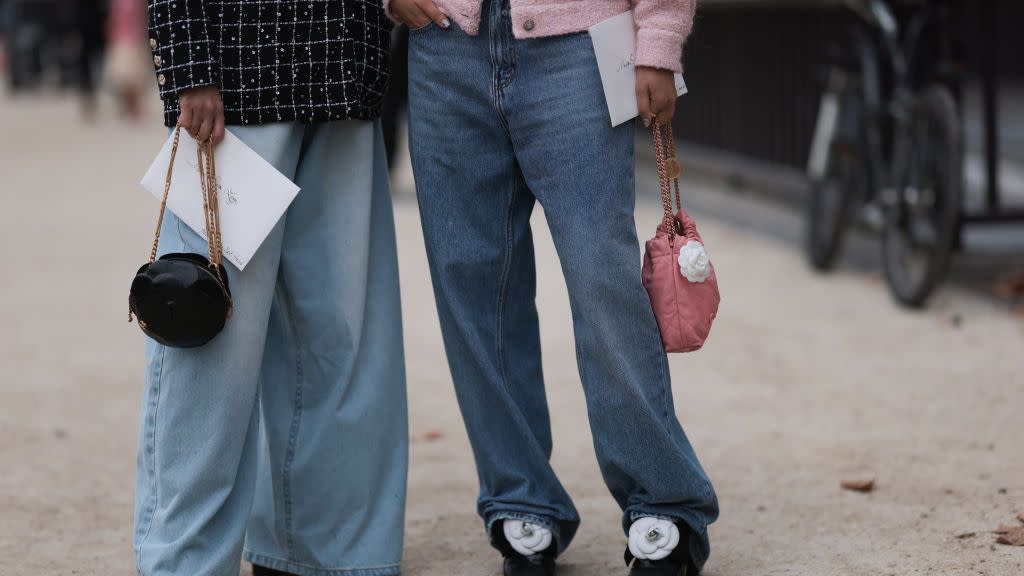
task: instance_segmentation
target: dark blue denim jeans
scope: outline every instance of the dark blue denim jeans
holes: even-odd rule
[[[541,367],[534,254],[529,219],[536,201],[543,206],[568,286],[575,331],[578,366],[585,391],[594,444],[604,480],[623,511],[624,529],[638,516],[660,516],[682,521],[698,535],[690,552],[698,566],[708,557],[707,525],[718,516],[716,495],[675,415],[667,360],[649,300],[641,282],[639,245],[634,224],[634,123],[611,127],[590,37],[586,34],[514,40],[507,0],[484,3],[480,35],[470,36],[455,26],[444,30],[432,24],[410,33],[410,146],[432,278],[450,368],[476,460],[481,489],[478,507],[490,534],[494,521],[510,518],[529,520],[552,530],[562,551],[568,546],[580,522],[577,511],[549,463],[552,439]]]

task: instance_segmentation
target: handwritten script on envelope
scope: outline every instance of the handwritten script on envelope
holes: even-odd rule
[[[226,130],[225,138],[215,149],[215,166],[218,182],[218,199],[222,240],[225,258],[240,269],[244,269],[298,193],[300,189],[291,181],[230,132]],[[167,208],[206,241],[205,223],[196,153],[197,144],[193,138],[183,131],[181,135],[171,181]],[[167,168],[173,143],[173,132],[141,181],[141,185],[159,200],[163,193]]]
[[[636,32],[633,11],[628,11],[594,25],[589,30],[594,48],[604,91],[609,109],[612,126],[616,126],[634,118],[639,114],[635,92],[636,82],[635,60],[636,56]],[[688,91],[682,75],[675,74],[676,95],[681,96]]]

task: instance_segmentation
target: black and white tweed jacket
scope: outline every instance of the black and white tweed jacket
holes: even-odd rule
[[[227,125],[258,124],[285,121],[314,122],[352,118],[369,119],[379,115],[381,99],[387,83],[391,23],[386,17],[380,0],[148,0],[150,41],[167,127],[176,124],[178,113],[178,93],[185,89],[212,84],[220,87]]]

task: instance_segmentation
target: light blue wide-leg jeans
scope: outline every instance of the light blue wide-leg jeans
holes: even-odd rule
[[[382,140],[378,123],[353,120],[315,125],[291,123],[231,128],[232,132],[301,187],[298,196],[243,272],[227,265],[236,308],[223,332],[207,345],[196,349],[175,349],[147,341],[145,387],[138,461],[134,546],[138,573],[147,576],[225,576],[238,574],[242,554],[253,563],[306,576],[388,576],[400,572],[407,465],[407,411],[395,233]],[[164,223],[159,252],[207,252],[204,241],[169,212]]]

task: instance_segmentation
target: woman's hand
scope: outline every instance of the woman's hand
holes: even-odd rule
[[[661,124],[666,124],[671,122],[673,118],[677,96],[673,71],[641,66],[636,66],[636,92],[639,115],[644,121],[645,126],[649,126],[650,122],[655,119]]]
[[[432,0],[391,0],[389,4],[389,10],[392,16],[411,30],[423,27],[432,21],[442,28],[450,27],[450,22],[446,15],[440,10]]]
[[[178,125],[184,129],[199,142],[204,142],[212,136],[214,144],[218,144],[224,137],[224,110],[219,88],[211,85],[188,89],[181,91],[178,97],[180,111],[178,121]]]

